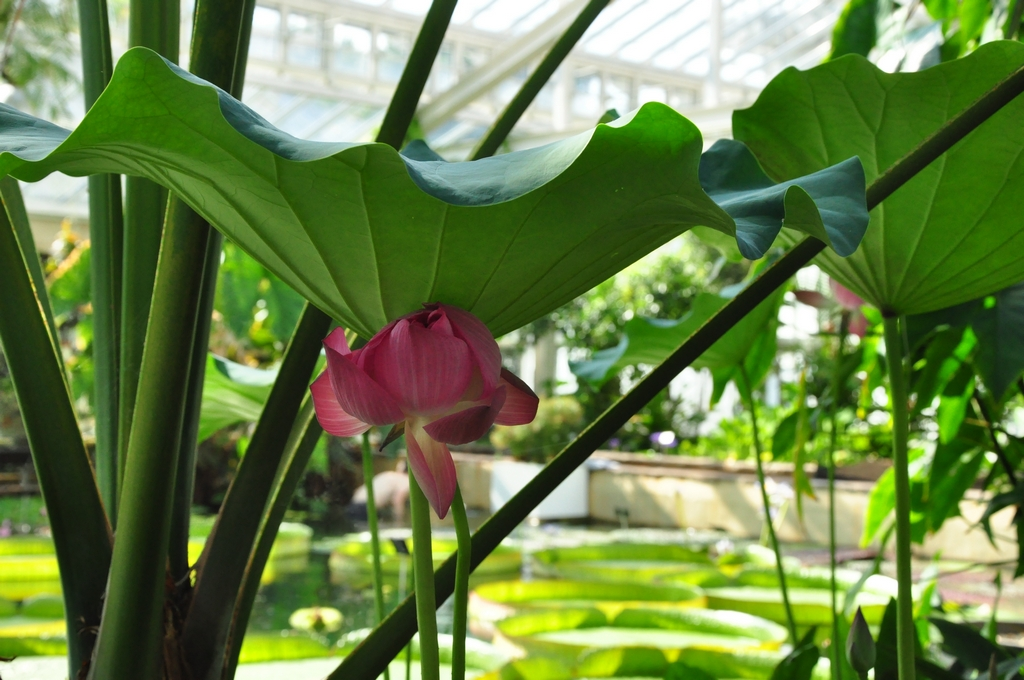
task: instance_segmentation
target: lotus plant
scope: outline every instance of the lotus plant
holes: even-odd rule
[[[373,426],[395,425],[392,437],[404,431],[409,462],[416,566],[415,573],[421,644],[424,672],[436,670],[436,659],[426,648],[436,646],[433,593],[433,569],[430,551],[430,521],[425,507],[417,508],[419,496],[424,496],[440,519],[453,509],[461,558],[469,553],[469,535],[464,506],[458,492],[455,466],[448,445],[471,443],[485,435],[492,425],[524,425],[534,420],[539,399],[523,381],[502,366],[499,347],[485,324],[466,310],[435,302],[388,324],[359,349],[351,350],[343,328],[334,329],[323,342],[328,366],[310,387],[318,420],[326,432],[339,437],[359,435]],[[466,597],[456,598],[456,621],[464,621]],[[469,569],[462,570],[457,589],[466,594]]]
[[[439,518],[444,518],[449,511],[457,484],[455,466],[447,445],[467,444],[483,437],[492,425],[521,425],[533,422],[539,399],[523,381],[502,366],[499,347],[486,326],[472,314],[456,307],[436,303],[391,322],[360,349],[351,350],[342,328],[336,328],[324,341],[328,367],[310,386],[317,416],[325,431],[338,437],[352,436],[367,431],[370,426],[401,425],[406,437],[410,470]]]

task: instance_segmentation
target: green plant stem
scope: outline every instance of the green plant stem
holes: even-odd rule
[[[431,542],[430,505],[415,479],[410,468],[409,475],[411,520],[412,524],[413,546],[412,552],[414,567],[414,592],[416,596],[416,615],[419,632],[420,664],[421,672],[420,677],[424,680],[439,680],[439,656],[437,632],[435,590]],[[380,673],[374,673],[372,677]]]
[[[202,272],[202,283],[192,355],[178,467],[175,477],[175,491],[169,552],[169,562],[172,578],[179,583],[189,572],[188,547],[200,414],[211,323],[223,241],[221,233],[210,228]],[[239,100],[242,94],[250,39],[255,0],[243,0],[241,4],[234,7],[228,6],[226,10],[240,16],[240,21],[229,20],[224,24],[227,30],[238,23],[234,62],[230,73],[228,92]],[[208,33],[211,26],[221,21],[216,9],[205,3],[198,6],[203,15],[197,14],[196,23]],[[229,43],[231,38],[226,34],[218,39],[218,35],[206,40],[199,36],[195,36],[196,52],[203,52],[203,43],[217,42]],[[228,78],[225,69],[217,74],[220,79]],[[200,62],[196,65],[210,71],[210,65]],[[214,49],[227,51],[224,46],[215,44]]]
[[[610,0],[591,0],[548,52],[499,117],[489,130],[472,154],[470,159],[475,160],[493,155],[508,136],[520,118],[569,53],[605,7],[609,4]]]
[[[829,508],[829,544],[830,566],[830,588],[832,615],[832,641],[830,645],[830,653],[832,674],[835,680],[841,680],[841,648],[845,643],[840,637],[838,598],[836,575],[837,564],[836,553],[835,469],[834,456],[838,439],[838,407],[842,385],[842,364],[844,356],[844,343],[848,331],[849,315],[844,312],[841,317],[832,377],[832,398],[829,415],[831,429],[827,457]]]
[[[798,641],[795,620],[789,598],[782,552],[779,543],[771,514],[771,507],[766,485],[766,479],[761,458],[762,449],[758,430],[756,405],[753,395],[753,387],[745,368],[742,363],[737,366],[742,385],[740,390],[750,417],[752,429],[752,445],[764,514],[764,519],[772,549],[774,553],[778,578],[787,622],[787,626],[793,646],[797,645]]]
[[[282,464],[286,436],[293,424],[331,319],[311,305],[307,305],[301,316],[273,389],[259,421],[251,444],[225,499],[214,531],[208,539],[200,563],[195,592],[182,635],[182,643],[190,666],[197,677],[210,680],[221,677],[222,666],[236,658],[244,629],[239,623],[247,619],[249,612],[245,611],[249,580],[257,578],[265,563],[253,551],[260,539],[260,527],[265,527],[266,500]],[[424,22],[377,139],[398,149],[411,121],[437,51],[440,47],[455,4],[452,0],[435,0]],[[237,78],[243,71],[229,64],[224,79]],[[216,33],[196,30],[192,45]],[[254,512],[253,507],[264,507],[264,513]],[[252,0],[240,3],[251,9]],[[235,36],[245,36],[244,28]]]
[[[1011,0],[1008,16],[1003,28],[1003,37],[1007,40],[1011,40],[1018,37],[1023,13],[1024,15],[1024,0]]]
[[[471,566],[476,567],[524,520],[535,507],[638,411],[668,385],[670,381],[719,339],[733,326],[825,248],[824,243],[807,237],[767,268],[748,286],[688,338],[670,355],[566,446],[543,470],[500,509],[474,534]],[[983,96],[951,119],[930,137],[900,159],[867,188],[867,208],[872,210],[910,179],[962,139],[1024,90],[1024,67],[1011,74]],[[329,676],[329,680],[377,677],[415,633],[416,594],[403,601]],[[453,591],[456,557],[448,557],[435,574],[435,591],[444,598]]]
[[[200,284],[193,270],[205,251],[206,237],[202,219],[182,202],[171,201],[154,289],[151,320],[149,325],[138,383],[137,410],[147,416],[138,420],[130,438],[121,495],[121,509],[107,592],[94,662],[90,670],[91,678],[151,678],[158,674],[164,633],[163,608],[173,487],[179,443]]]
[[[110,562],[112,536],[76,417],[64,375],[62,359],[54,345],[43,309],[45,290],[36,289],[27,260],[36,257],[34,242],[21,240],[6,209],[1,209],[0,217],[0,341],[14,386],[36,473],[52,529],[65,603],[68,646],[69,677],[74,677],[82,663],[89,658],[94,641],[91,632],[100,620],[101,604]]]
[[[404,650],[405,664],[405,680],[411,680],[412,656],[412,643],[410,641],[406,643]],[[409,568],[412,572],[412,579],[415,580],[415,566],[410,556],[409,564]]]
[[[199,421],[213,307],[213,291],[215,287],[219,263],[221,240],[220,233],[210,228],[202,272],[200,295],[195,332],[193,339],[177,467],[174,479],[174,491],[169,546],[169,567],[172,580],[176,583],[182,582],[190,573],[188,548],[192,502],[194,487]]]
[[[889,375],[891,410],[893,418],[893,462],[895,485],[896,562],[898,589],[897,605],[897,648],[898,672],[900,680],[915,680],[915,641],[916,631],[913,619],[913,605],[911,559],[910,485],[909,478],[907,441],[909,432],[907,390],[899,317],[885,316],[883,322]]]
[[[376,617],[375,623],[379,624],[384,618],[385,614],[383,590],[383,579],[381,563],[381,552],[377,509],[374,488],[374,475],[373,454],[368,433],[364,433],[361,440],[362,450],[362,461],[364,484],[366,491],[366,502],[368,526],[371,542],[372,568],[375,611]],[[385,680],[389,680],[389,670],[385,669],[384,674]]]
[[[36,249],[34,238],[18,180],[10,176],[0,179],[0,200],[6,213],[6,218],[15,232],[18,242],[24,249],[24,262],[44,316],[52,345],[57,356],[62,356],[61,345],[49,298],[41,260]],[[63,361],[60,368],[65,371]]]
[[[397,149],[403,146],[406,135],[414,117],[424,87],[442,43],[456,5],[457,0],[433,0],[425,18],[381,125],[376,141],[385,143]]]
[[[286,444],[282,468],[269,501],[269,510],[261,526],[259,537],[246,569],[243,587],[235,607],[227,653],[227,659],[222,677],[233,679],[238,662],[242,640],[260,584],[261,578],[274,544],[278,531],[315,447],[323,432],[316,418],[311,396],[306,396]]]
[[[286,352],[279,372],[255,430],[251,442],[223,501],[217,521],[201,555],[192,604],[186,619],[181,639],[189,665],[197,679],[213,680],[221,677],[226,647],[229,643],[238,600],[265,515],[267,499],[272,492],[284,454],[286,445],[317,360],[322,340],[331,324],[328,316],[307,303]]]
[[[1017,484],[1016,474],[1012,463],[1011,463],[998,439],[990,409],[986,404],[984,395],[975,387],[973,398],[975,404],[981,416],[985,422],[986,431],[988,432],[992,445],[992,449],[1003,468],[1011,484],[1015,487]]]
[[[123,222],[120,178],[115,175],[95,175],[88,178],[90,240],[91,244],[91,292],[93,307],[93,335],[95,439],[96,473],[102,499],[112,522],[116,519],[118,471],[118,437],[119,381]],[[106,0],[78,0],[79,27],[82,57],[84,102],[87,111],[105,87],[113,70]]]
[[[472,543],[466,510],[460,487],[457,483],[451,510],[455,528],[457,541],[456,570],[454,589],[453,639],[452,658],[452,680],[465,680],[466,662],[466,650],[469,580],[471,569],[471,559]]]
[[[209,243],[210,225],[179,199],[169,201],[157,270],[135,404],[138,413],[145,414],[131,430],[122,478],[124,521],[118,528],[118,538],[111,564],[109,586],[90,676],[94,678],[152,678],[159,670],[164,632],[163,606],[172,508],[191,360],[202,287],[202,263]],[[200,0],[195,11],[195,36],[189,64],[195,74],[223,88],[230,87],[245,2],[210,2]]]
[[[144,178],[129,176],[125,182],[123,240],[121,337],[119,419],[119,454],[118,469],[122,477],[130,439],[147,328],[169,192],[161,186]],[[129,47],[142,46],[152,49],[172,62],[178,62],[180,22],[180,6],[178,0],[131,0],[129,16]]]

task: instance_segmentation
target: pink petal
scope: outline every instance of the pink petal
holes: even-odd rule
[[[493,423],[500,425],[522,425],[532,422],[536,415],[539,400],[536,394],[518,377],[506,369],[501,368],[501,383],[506,389],[506,396],[504,404]]]
[[[851,318],[848,329],[850,333],[861,338],[865,337],[867,330],[867,319],[862,313],[854,312]]]
[[[406,441],[409,464],[415,478],[438,517],[443,519],[449,511],[455,491],[457,480],[455,466],[446,444],[433,440],[420,426],[407,421],[406,432]]]
[[[501,356],[499,347],[487,326],[472,314],[460,308],[438,303],[435,307],[445,314],[451,322],[455,335],[466,342],[483,377],[483,394],[488,395],[499,383],[501,364]],[[427,305],[428,309],[436,305]]]
[[[373,425],[383,425],[392,424],[403,420],[405,416],[395,399],[353,361],[354,354],[344,355],[329,347],[325,347],[327,358],[327,371],[330,377],[330,382],[340,407],[347,413],[366,423]]]
[[[317,418],[322,428],[330,434],[339,437],[348,437],[360,434],[368,430],[370,426],[345,412],[339,404],[332,387],[328,373],[325,371],[314,381],[310,387]]]
[[[332,349],[340,354],[345,355],[350,354],[350,350],[346,336],[345,331],[342,327],[338,327],[333,330],[330,333],[323,341],[324,346]]]
[[[435,331],[427,328],[417,321],[400,319],[391,330],[386,344],[382,344],[374,353],[372,363],[368,360],[363,366],[397,401],[408,415],[431,415],[446,412],[461,400],[472,375],[472,359],[466,343],[441,329]]]
[[[425,431],[432,439],[449,444],[464,444],[476,441],[485,435],[494,422],[505,401],[507,391],[504,386],[500,386],[494,392],[489,404],[484,404],[470,407],[434,421],[424,426]]]
[[[793,292],[797,300],[803,304],[819,309],[826,309],[830,306],[830,301],[823,295],[817,291],[809,290],[794,290]]]
[[[374,356],[381,348],[386,346],[388,337],[391,330],[398,321],[393,321],[379,331],[361,348],[353,351],[350,358],[364,371],[369,371],[366,365],[372,365]]]
[[[830,279],[830,284],[833,294],[837,301],[844,309],[851,310],[859,310],[864,303],[863,299],[839,283],[834,279]]]

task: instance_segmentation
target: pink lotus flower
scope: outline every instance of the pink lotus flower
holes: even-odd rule
[[[867,320],[861,310],[864,303],[863,299],[831,278],[830,285],[835,303],[817,291],[811,290],[793,290],[794,294],[797,300],[803,304],[819,309],[828,309],[837,302],[844,314],[849,315],[849,332],[862,338],[866,335],[867,327]]]
[[[312,383],[311,391],[318,420],[327,433],[342,437],[364,433],[371,425],[381,426],[404,422],[409,464],[416,479],[436,513],[443,519],[450,508],[456,485],[456,470],[447,444],[465,444],[481,438],[492,425],[522,425],[534,420],[539,400],[529,387],[501,365],[500,349],[486,326],[472,314],[455,307],[436,303],[391,322],[361,348],[351,352],[342,328],[335,329],[324,341],[328,369]]]
[[[865,304],[863,299],[839,283],[834,279],[830,279],[830,286],[833,294],[836,300],[846,313],[850,313],[849,332],[861,338],[865,337],[867,329],[867,320],[860,308]]]

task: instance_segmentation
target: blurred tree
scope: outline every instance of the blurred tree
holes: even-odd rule
[[[15,89],[9,100],[19,108],[26,108],[50,118],[69,114],[64,90],[79,81],[72,66],[75,60],[75,49],[71,35],[77,24],[74,3],[69,0],[4,0],[0,5],[0,35],[3,41],[0,53],[0,78]]]

